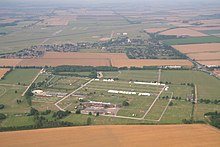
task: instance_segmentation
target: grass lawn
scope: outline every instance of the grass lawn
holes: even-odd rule
[[[4,80],[0,80],[0,84],[16,84],[20,83],[22,85],[29,85],[38,73],[41,70],[39,69],[15,69],[9,73],[5,78]]]
[[[181,97],[181,99],[185,99],[189,97],[190,96],[192,96],[192,87],[184,85],[174,84],[170,84],[168,85],[169,89],[168,90],[163,92],[160,97],[167,96],[169,96],[170,99],[171,93],[173,93],[173,97]]]
[[[139,118],[143,117],[143,116],[148,109],[152,103],[154,101],[155,97],[137,97],[132,99],[128,102],[130,102],[129,106],[122,107],[117,114],[117,115],[121,116],[125,116],[132,117],[132,114],[136,114],[135,118],[136,117],[140,117]]]

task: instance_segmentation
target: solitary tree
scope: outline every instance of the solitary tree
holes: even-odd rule
[[[122,105],[125,106],[129,106],[129,104],[126,100],[124,101],[123,101]]]
[[[171,101],[169,104],[169,106],[173,106],[174,103]]]

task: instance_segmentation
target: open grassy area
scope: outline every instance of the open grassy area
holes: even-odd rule
[[[33,117],[27,116],[12,116],[14,117],[10,117],[3,121],[2,122],[0,125],[3,127],[14,127],[25,126],[34,125],[34,121]]]
[[[175,84],[170,84],[168,85],[169,89],[168,90],[163,92],[160,97],[161,99],[163,96],[167,97],[165,96],[169,96],[170,99],[171,95],[176,98],[176,97],[180,98],[179,97],[182,99],[185,99],[192,96],[192,87],[190,86]]]
[[[199,120],[200,120],[204,121],[205,119],[204,114],[208,112],[213,112],[217,111],[220,112],[220,105],[210,104],[197,104],[195,108],[195,112],[194,119],[198,121]]]
[[[11,72],[6,76],[5,76],[4,80],[0,80],[0,84],[19,84],[20,82],[20,85],[29,85],[31,82],[33,80],[40,70],[41,69],[15,69]]]
[[[192,106],[191,102],[180,101],[178,100],[173,100],[174,105],[173,106],[169,106],[166,112],[160,122],[161,123],[182,123],[182,120],[185,119],[189,119],[191,118]]]
[[[85,78],[75,77],[65,76],[67,77],[63,76],[57,76],[51,80],[48,84],[50,85],[46,87],[43,87],[43,90],[48,91],[55,91],[66,92],[70,92],[79,87],[83,84],[87,82],[90,79]]]
[[[146,115],[145,119],[159,120],[160,116],[161,118],[162,113],[166,107],[168,103],[168,100],[164,99],[158,99],[154,105],[153,106],[150,112]]]
[[[166,81],[177,84],[186,83],[195,83],[198,89],[198,98],[201,99],[201,98],[206,99],[220,99],[220,93],[219,89],[220,85],[220,81],[217,79],[205,73],[199,71],[183,70],[163,70],[162,73],[161,77],[161,81]],[[183,93],[182,95],[184,95]]]
[[[136,117],[141,118],[149,108],[153,101],[154,101],[155,97],[151,96],[153,97],[137,97],[130,100],[130,102],[129,106],[125,106],[121,108],[117,114],[117,115],[121,116],[125,116],[132,117],[133,113],[135,116]]]
[[[124,70],[126,71],[114,72],[103,72],[104,79],[105,78],[119,78],[119,80],[130,81],[130,80],[133,81],[157,81],[158,75],[158,70],[138,70],[140,71],[134,70]]]
[[[9,115],[14,114],[20,113],[24,113],[29,111],[29,107],[27,103],[25,98],[23,97],[21,97],[21,95],[25,89],[27,87],[19,86],[0,86],[0,104],[4,104],[5,106],[5,108],[1,110],[1,113],[5,113]],[[17,100],[21,100],[22,102],[18,104],[17,101]]]
[[[139,124],[143,123],[147,124],[148,123],[153,123],[148,121],[142,120],[137,120],[127,119],[119,118],[109,117],[101,116],[95,117],[97,116],[84,115],[80,114],[80,115],[75,114],[71,114],[71,115],[61,120],[65,121],[72,122],[77,125],[86,125],[87,119],[89,116],[92,120],[92,125],[108,125],[113,124],[117,125],[124,124]]]

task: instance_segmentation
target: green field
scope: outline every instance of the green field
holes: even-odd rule
[[[5,106],[5,108],[1,110],[0,111],[4,113],[9,114],[24,113],[29,111],[29,108],[27,103],[25,99],[26,98],[22,98],[21,95],[24,91],[27,88],[23,86],[0,86],[0,104],[4,104]],[[17,100],[21,100],[22,102],[19,104],[18,105]]]
[[[67,77],[63,76],[55,76],[55,78],[54,78],[49,82],[47,87],[40,87],[45,91],[55,91],[66,92],[70,92],[79,87],[83,84],[87,82],[90,79],[85,78],[75,77],[65,76]]]
[[[114,72],[103,72],[104,79],[105,78],[119,78],[119,80],[128,81],[146,81],[150,82],[157,81],[158,79],[158,70],[139,70],[141,71],[133,70],[124,70],[126,71]]]
[[[10,117],[3,121],[1,124],[2,127],[12,127],[27,126],[32,125],[34,124],[34,120],[33,117],[21,116],[12,116],[14,117]]]
[[[208,112],[213,112],[217,111],[220,112],[220,105],[218,104],[219,105],[211,104],[197,104],[195,108],[195,114],[194,119],[196,120],[200,120],[205,121],[205,119],[204,114]]]
[[[163,42],[168,45],[176,45],[189,44],[193,44],[208,43],[218,43],[220,42],[220,38],[218,37],[210,36],[206,36],[208,37],[192,37],[188,38],[174,39],[164,40]]]
[[[201,32],[212,35],[213,34],[220,34],[220,30],[205,30]]]
[[[160,122],[161,123],[182,123],[182,120],[185,119],[190,119],[191,117],[192,108],[192,104],[190,102],[180,101],[173,101],[174,105],[169,107],[168,108],[166,112]]]
[[[20,83],[20,85],[29,85],[38,73],[41,70],[39,69],[15,69],[9,73],[3,80],[0,80],[0,84],[16,84]]]
[[[171,82],[172,84],[191,83],[195,83],[198,89],[198,98],[201,99],[201,98],[206,99],[220,99],[220,93],[219,89],[220,85],[220,81],[217,79],[205,73],[197,71],[185,70],[163,70],[162,73],[161,77],[161,81],[165,82],[166,81]]]
[[[154,105],[153,106],[150,112],[146,115],[145,119],[159,120],[160,116],[161,118],[162,113],[165,109],[168,103],[168,100],[164,99],[158,99]]]
[[[116,124],[114,125],[129,124],[141,124],[141,123],[145,124],[150,123],[154,123],[152,122],[151,122],[143,120],[137,120],[127,119],[119,118],[109,117],[101,116],[97,117],[95,116],[83,115],[71,114],[71,115],[61,120],[65,121],[72,122],[77,125],[86,125],[87,119],[89,116],[92,120],[92,125],[109,125]]]

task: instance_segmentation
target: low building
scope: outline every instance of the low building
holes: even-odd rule
[[[42,90],[34,90],[31,92],[35,95],[33,96],[40,97],[56,97],[61,98],[65,97],[68,93],[56,92],[48,92],[50,91],[45,92]]]
[[[35,95],[44,93],[43,92],[43,90],[33,90],[32,93]]]
[[[152,94],[148,93],[140,93],[137,95],[142,96],[150,96]]]

